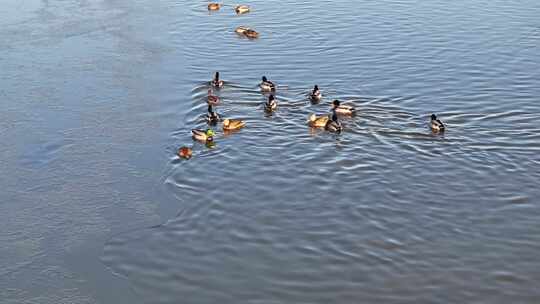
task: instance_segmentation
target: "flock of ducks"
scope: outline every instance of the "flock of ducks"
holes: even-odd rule
[[[236,33],[240,35],[251,39],[255,39],[259,37],[259,33],[256,31],[246,26],[240,26],[235,29]],[[251,9],[248,5],[238,5],[234,6],[234,11],[239,15],[248,13],[252,10]],[[209,11],[216,11],[220,10],[223,5],[224,4],[213,2],[207,5]]]
[[[225,84],[220,78],[219,72],[216,72],[213,79],[210,82],[210,87],[208,90],[206,120],[209,126],[216,126],[221,120],[224,133],[241,129],[247,124],[241,120],[228,118],[224,119],[213,109],[221,103],[219,96],[213,94],[213,90],[222,88]],[[356,110],[352,105],[343,104],[337,99],[332,101],[330,113],[317,116],[316,114],[310,114],[307,122],[310,127],[323,129],[329,132],[340,133],[343,128],[338,116],[352,116],[356,114]],[[269,95],[267,100],[264,104],[264,110],[269,113],[277,111],[278,103],[275,97],[276,85],[265,76],[263,76],[259,85],[262,92]],[[212,128],[205,129],[194,129],[191,131],[193,139],[211,146],[214,140],[215,132]],[[235,29],[236,33],[251,39],[255,39],[259,37],[259,33],[251,28],[244,26],[240,26]],[[444,132],[445,128],[444,124],[439,120],[435,114],[431,114],[430,127],[433,132]],[[322,98],[322,93],[316,84],[307,96],[312,103],[318,103]],[[187,159],[192,158],[192,149],[185,146],[179,149],[177,153],[179,157]],[[236,14],[244,14],[252,11],[248,5],[237,5],[233,8]],[[207,5],[209,11],[219,11],[224,4],[212,2]]]
[[[224,133],[238,130],[242,128],[246,125],[245,121],[238,119],[227,118],[223,119],[213,108],[221,103],[219,96],[214,95],[213,90],[222,88],[225,84],[220,78],[219,72],[216,72],[213,79],[210,82],[210,88],[208,88],[206,121],[209,126],[207,129],[194,129],[191,131],[193,139],[211,146],[214,140],[215,132],[211,127],[217,125],[221,120]],[[339,116],[352,116],[356,115],[357,111],[352,105],[343,104],[337,99],[332,101],[330,113],[326,114],[318,115],[312,113],[308,117],[307,124],[313,128],[320,128],[333,133],[340,133],[343,129]],[[268,94],[267,100],[263,106],[265,112],[271,113],[277,110],[278,103],[275,97],[276,86],[273,82],[268,80],[266,76],[262,76],[259,88],[263,94]],[[429,123],[430,129],[434,132],[445,132],[445,125],[439,120],[435,114],[432,114]],[[313,103],[321,102],[322,94],[317,84],[307,95],[309,100]],[[185,146],[179,149],[177,153],[179,157],[187,159],[191,158],[192,154],[192,149]]]

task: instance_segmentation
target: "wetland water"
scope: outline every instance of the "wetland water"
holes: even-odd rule
[[[251,13],[236,17],[230,4],[211,14],[203,1],[50,0],[5,1],[0,10],[0,172],[0,303],[527,303],[539,303],[540,254],[540,1],[288,1],[274,2],[253,0]],[[224,102],[216,109],[222,116],[246,119],[246,128],[229,136],[218,130],[214,149],[193,142],[194,158],[183,162],[174,155],[179,146],[192,144],[190,129],[206,127],[203,119],[208,80],[218,69],[227,85],[216,93]],[[326,113],[334,97],[356,106],[360,114],[343,120],[344,132],[338,136],[306,127],[308,113]],[[257,84],[263,74],[277,83],[278,112],[265,116]],[[431,134],[426,123],[434,111],[449,127],[444,135]],[[258,40],[243,39],[233,32],[238,25],[251,26],[262,34]],[[311,105],[305,93],[317,83],[325,96],[320,104]]]

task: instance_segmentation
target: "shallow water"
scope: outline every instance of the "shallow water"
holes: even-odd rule
[[[236,17],[231,4],[209,14],[203,1],[9,1],[0,11],[0,35],[1,97],[0,126],[1,153],[0,212],[7,216],[0,226],[0,296],[8,303],[139,303],[205,303],[228,302],[271,303],[356,303],[360,302],[409,303],[537,303],[539,299],[540,193],[540,51],[540,4],[535,1],[358,1],[269,2],[254,0],[251,13]],[[191,141],[190,129],[206,127],[203,117],[209,78],[218,69],[227,85],[215,93],[224,100],[216,109],[222,116],[245,119],[247,128],[225,135],[218,126],[214,149]],[[344,133],[337,135],[306,127],[308,114],[328,112],[330,101],[337,98],[358,108],[358,115],[343,119]],[[256,86],[262,74],[277,82],[278,111],[270,116],[263,112],[264,97]],[[449,126],[445,134],[433,134],[426,123],[433,111]],[[255,28],[262,36],[256,40],[243,39],[233,32],[239,24]],[[319,104],[310,104],[305,94],[317,83],[325,95]],[[175,156],[177,147],[193,144],[194,156],[188,162]]]

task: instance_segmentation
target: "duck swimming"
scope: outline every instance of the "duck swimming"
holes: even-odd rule
[[[275,91],[275,84],[267,79],[266,76],[262,76],[262,80],[259,86],[260,86],[261,90],[265,92],[270,92]]]
[[[238,14],[242,14],[250,12],[250,7],[247,5],[237,5],[235,8],[236,13]]]
[[[219,3],[209,3],[208,6],[208,10],[219,10],[221,6],[221,4]]]
[[[336,99],[332,103],[332,109],[335,110],[336,113],[342,115],[347,115],[351,116],[356,114],[356,111],[354,107],[347,105],[341,105],[340,101]]]
[[[186,159],[190,159],[192,156],[192,149],[188,147],[184,146],[184,147],[179,148],[177,152],[177,155],[182,158]]]
[[[245,30],[243,34],[248,38],[255,39],[259,37],[259,33],[256,31],[252,29],[248,29],[246,30]]]
[[[221,81],[219,78],[219,72],[215,72],[214,78],[211,82],[211,85],[217,88],[219,88],[223,87],[224,83],[222,79]]]
[[[322,96],[322,95],[318,87],[318,85],[315,85],[312,91],[310,92],[309,97],[312,102],[317,102],[321,100]]]
[[[275,98],[273,94],[268,97],[268,101],[264,104],[264,107],[265,111],[270,112],[272,112],[276,110],[277,106],[277,102],[275,99]]]
[[[220,119],[220,117],[218,113],[213,111],[212,106],[210,103],[207,110],[209,112],[207,113],[206,118],[208,124],[213,125],[217,123]]]
[[[227,131],[236,130],[240,129],[245,126],[245,122],[241,120],[233,119],[227,119],[223,120],[223,130]]]
[[[328,115],[321,116],[317,116],[314,114],[310,114],[308,120],[309,127],[310,126],[316,128],[322,128],[326,127],[327,123],[328,123],[329,119]]]
[[[443,121],[439,120],[435,114],[432,114],[431,116],[430,127],[432,131],[437,132],[444,132],[445,130],[445,125],[441,122]]]
[[[208,89],[208,93],[207,102],[209,105],[214,105],[214,106],[219,104],[220,100],[218,96],[214,95],[212,89]]]
[[[336,109],[333,109],[332,112],[331,117],[327,122],[325,126],[325,129],[330,132],[339,133],[342,131],[342,126],[338,119],[338,117]]]
[[[250,30],[250,28],[245,26],[240,26],[235,29],[235,32],[241,35],[244,35],[247,30]]]
[[[192,132],[192,137],[195,141],[196,140],[204,142],[211,142],[213,141],[213,137],[215,134],[213,130],[211,129],[202,130],[200,129],[193,129]]]

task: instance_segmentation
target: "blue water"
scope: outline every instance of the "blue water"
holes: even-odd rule
[[[315,1],[249,2],[252,12],[237,17],[230,2],[216,12],[208,13],[205,1],[20,1],[8,0],[0,10],[0,101],[0,171],[0,214],[0,298],[2,303],[364,303],[538,303],[540,231],[539,185],[540,177],[540,4],[535,1]],[[223,103],[215,109],[223,116],[246,120],[246,128],[226,135],[218,124],[215,148],[191,141],[190,129],[207,127],[204,119],[208,81],[219,70],[227,85],[217,92]],[[358,116],[341,119],[345,130],[338,135],[307,127],[309,113],[326,114],[333,98],[357,107]],[[277,83],[278,112],[265,116],[262,105],[266,98],[256,87],[262,74]],[[436,113],[448,125],[445,134],[433,134],[428,128],[429,114]],[[241,24],[258,30],[261,38],[249,41],[233,32]],[[317,83],[325,96],[319,104],[310,104],[305,95]],[[175,151],[186,144],[195,152],[189,161],[178,159]]]

